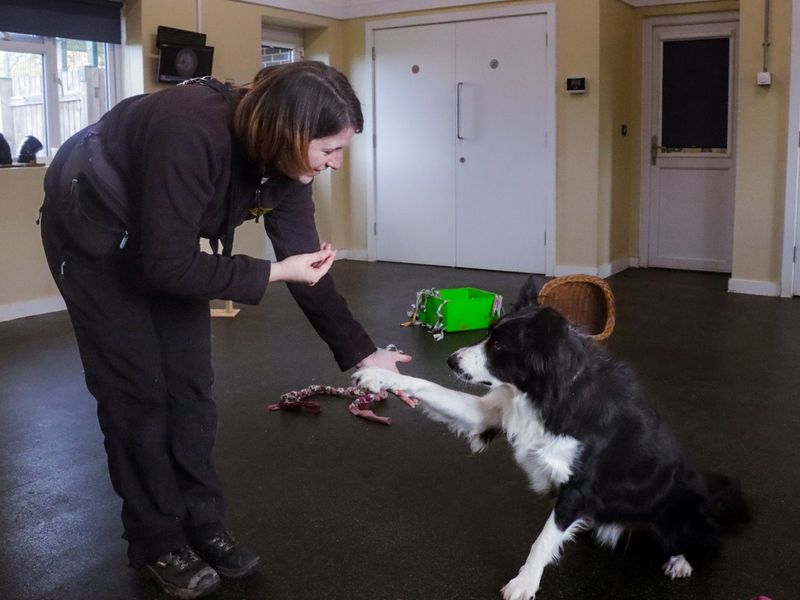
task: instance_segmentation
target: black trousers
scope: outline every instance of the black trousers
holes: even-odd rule
[[[72,249],[55,214],[49,213],[46,201],[42,216],[42,236],[49,267],[67,306],[77,340],[88,389],[95,398],[113,487],[123,501],[122,518],[131,566],[137,568],[195,539],[220,530],[226,504],[212,459],[216,430],[216,409],[211,393],[213,378],[211,363],[209,302],[205,300],[156,293],[145,288],[136,258],[91,259]]]

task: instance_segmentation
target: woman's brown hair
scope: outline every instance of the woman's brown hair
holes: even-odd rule
[[[250,90],[245,93],[235,110],[233,125],[235,135],[249,156],[263,168],[266,175],[281,173],[292,178],[313,171],[308,162],[308,148],[312,140],[334,135],[348,128],[360,133],[363,129],[363,117],[359,101],[346,77],[336,69],[317,61],[302,61],[262,69],[257,75]]]

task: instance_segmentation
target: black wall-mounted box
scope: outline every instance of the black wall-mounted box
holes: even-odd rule
[[[191,78],[209,76],[212,70],[214,48],[207,46],[184,46],[161,43],[158,67],[158,82],[179,83]]]
[[[156,48],[160,48],[163,44],[167,44],[181,46],[196,46],[201,47],[206,45],[206,34],[163,26],[158,26],[157,31],[156,44]]]

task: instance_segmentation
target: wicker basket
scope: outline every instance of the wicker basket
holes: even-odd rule
[[[610,336],[614,328],[616,315],[614,297],[608,284],[601,278],[589,275],[571,275],[558,277],[547,282],[540,290],[538,300],[540,305],[552,307],[562,313],[566,319],[583,330],[595,341],[604,341]]]

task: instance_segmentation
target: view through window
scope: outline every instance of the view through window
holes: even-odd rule
[[[261,68],[265,67],[294,62],[296,59],[295,55],[296,53],[293,48],[289,48],[277,46],[263,45],[261,47]]]
[[[63,141],[84,127],[98,120],[111,104],[113,86],[109,65],[113,45],[95,42],[13,34],[0,34],[0,130],[10,145],[14,156],[25,137],[31,135],[43,142],[45,156],[52,156]]]

